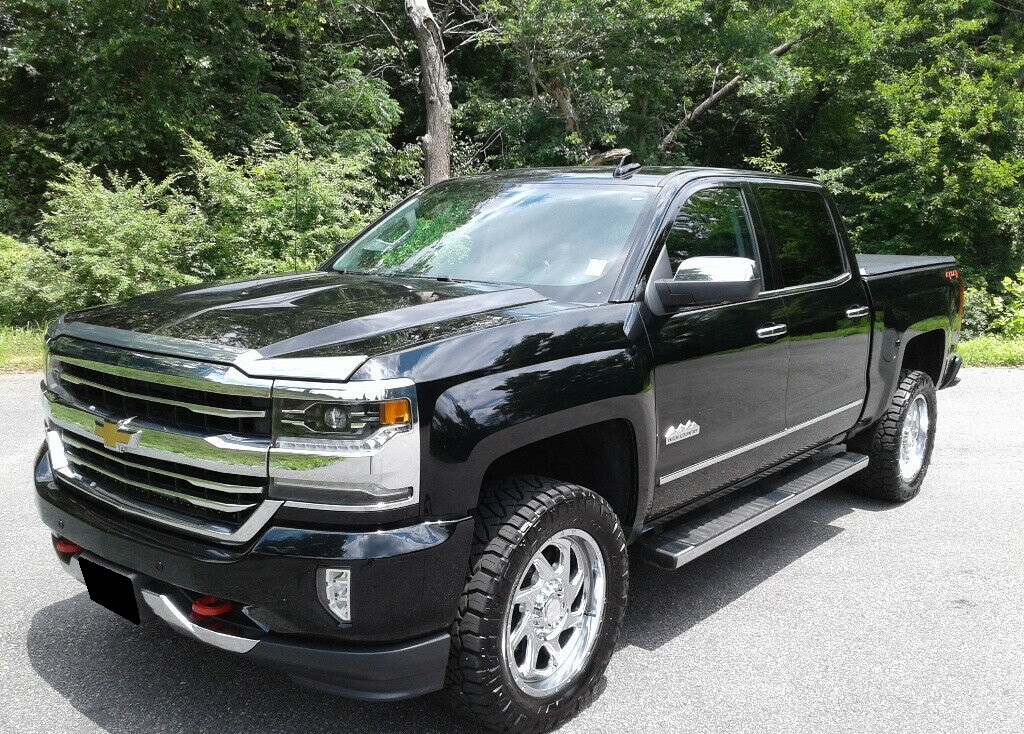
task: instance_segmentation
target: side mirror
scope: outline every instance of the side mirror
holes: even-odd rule
[[[666,309],[742,302],[756,298],[760,292],[760,280],[755,262],[749,258],[718,256],[703,256],[685,259],[680,265],[673,279],[656,280],[653,284],[661,306]]]

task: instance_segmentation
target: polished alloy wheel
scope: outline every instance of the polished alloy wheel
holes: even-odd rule
[[[913,481],[921,470],[926,456],[929,436],[930,418],[928,405],[924,395],[919,394],[914,399],[906,413],[900,437],[899,456],[899,467],[902,478],[908,482]]]
[[[600,631],[605,609],[606,571],[602,553],[595,539],[582,529],[568,529],[554,534],[534,555],[517,581],[504,622],[504,657],[511,677],[523,692],[534,697],[549,696],[580,672],[587,663]]]

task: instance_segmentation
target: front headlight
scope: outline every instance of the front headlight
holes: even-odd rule
[[[418,502],[419,464],[419,440],[416,429],[418,424],[414,384],[408,380],[343,383],[336,385],[277,381],[274,387],[274,442],[270,454],[271,494],[276,498],[288,500],[290,505],[329,505],[337,509],[366,510],[390,509]]]

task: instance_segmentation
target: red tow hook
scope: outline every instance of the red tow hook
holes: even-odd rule
[[[192,612],[197,615],[203,617],[216,617],[227,613],[231,611],[233,607],[232,601],[227,600],[223,600],[213,596],[203,596],[192,602]]]
[[[82,547],[64,538],[58,538],[55,544],[55,548],[58,553],[72,555],[83,551]]]

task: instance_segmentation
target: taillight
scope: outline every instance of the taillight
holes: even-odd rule
[[[959,277],[959,273],[958,269],[945,271],[945,277],[952,282],[952,281],[956,281],[958,287],[957,300],[957,309],[960,316],[963,317],[965,306],[965,288],[964,283]]]

